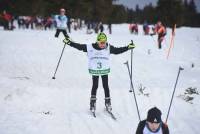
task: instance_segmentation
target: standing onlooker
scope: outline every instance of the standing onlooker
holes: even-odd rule
[[[4,10],[3,12],[2,19],[3,17],[3,22],[4,30],[10,30],[9,22],[10,23],[12,19],[12,16]]]
[[[53,23],[53,21],[51,17],[50,16],[46,18],[45,17],[44,24],[44,28],[46,31],[48,27],[50,30]]]
[[[108,24],[109,34],[112,34],[112,27],[110,21]]]
[[[149,35],[149,33],[150,29],[148,24],[147,21],[144,21],[143,28],[144,35]]]
[[[92,30],[90,29],[92,29],[92,25],[91,21],[87,21],[86,25],[87,23],[87,29],[86,33],[88,34],[92,34]]]
[[[67,26],[69,33],[71,33],[71,19],[72,18],[68,17]]]
[[[93,25],[95,33],[97,34],[99,30],[99,26],[98,22],[93,22]]]
[[[18,26],[19,29],[24,28],[25,21],[23,16],[18,16],[17,20]]]
[[[56,28],[57,26],[55,37],[58,37],[60,33],[61,31],[65,37],[68,37],[67,32],[66,30],[67,26],[68,19],[65,14],[65,10],[66,9],[62,8],[60,10],[60,15],[56,15],[55,17],[56,23]]]
[[[99,24],[100,33],[101,32],[103,32],[104,31],[104,27],[101,21]]]

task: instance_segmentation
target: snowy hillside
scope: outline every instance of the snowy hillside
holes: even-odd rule
[[[92,80],[87,68],[87,54],[67,46],[64,53],[61,63],[56,76],[56,80],[51,80],[63,47],[63,34],[58,38],[54,38],[55,31],[20,30],[10,31],[6,31],[0,30],[0,129],[0,134],[134,134],[139,122],[133,96],[129,91],[130,87],[130,83],[127,69],[124,64],[128,59],[130,65],[130,51],[119,55],[111,55],[111,72],[109,76],[109,84],[111,92],[113,112],[117,118],[117,121],[112,120],[104,110],[104,93],[100,79],[97,97],[97,108],[96,112],[97,118],[92,117],[89,111],[89,102]],[[174,99],[169,117],[168,123],[171,134],[198,134],[200,121],[200,95],[193,94],[194,100],[187,102],[179,95],[184,95],[185,89],[195,86],[200,93],[200,28],[177,28],[174,46],[170,54],[169,59],[166,59],[167,51],[169,47],[171,29],[168,29],[168,33],[163,43],[163,50],[158,50],[155,42],[158,36],[145,36],[140,32],[139,36],[129,34],[127,23],[120,25],[113,25],[113,34],[108,36],[109,43],[115,46],[124,46],[128,44],[132,38],[136,46],[133,57],[133,82],[136,92],[141,118],[145,119],[149,108],[156,106],[162,110],[162,119],[165,121],[179,66],[184,68],[180,75]],[[86,35],[86,29],[79,31],[73,31],[70,35],[73,41],[86,44],[95,42],[96,38],[96,34]],[[139,92],[139,86],[145,87],[144,93],[149,93],[149,97]]]

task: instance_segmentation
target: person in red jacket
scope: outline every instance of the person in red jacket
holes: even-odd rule
[[[139,122],[136,132],[136,134],[169,134],[169,130],[167,124],[164,123],[161,118],[162,113],[161,112],[157,107],[154,107],[149,110],[147,115],[147,119],[144,120]]]
[[[4,30],[10,30],[9,25],[10,20],[11,22],[12,16],[10,14],[5,11],[3,11],[3,16],[2,14],[3,22]]]

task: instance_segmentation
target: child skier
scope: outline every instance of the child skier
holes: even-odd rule
[[[96,95],[98,86],[99,76],[101,76],[104,90],[105,96],[105,106],[107,111],[111,111],[112,109],[111,104],[110,93],[108,83],[108,75],[110,71],[110,67],[109,63],[110,59],[110,54],[119,54],[131,49],[135,48],[135,44],[131,43],[127,46],[117,48],[107,43],[107,37],[105,33],[99,33],[97,36],[97,42],[92,44],[80,44],[72,42],[69,38],[70,37],[66,37],[63,41],[64,43],[81,51],[86,52],[87,52],[89,64],[88,63],[89,72],[92,76],[93,83],[91,92],[90,105],[90,109],[93,113],[96,109]]]
[[[61,31],[65,37],[68,37],[66,29],[67,27],[68,19],[65,14],[65,9],[61,8],[60,11],[60,15],[57,15],[55,16],[56,26],[57,29],[56,30],[55,37],[58,37]]]
[[[169,130],[167,125],[166,124],[162,122],[161,115],[162,114],[160,110],[158,108],[154,107],[155,108],[151,108],[148,112],[147,119],[140,122],[139,121],[138,127],[136,131],[136,134],[169,134]]]

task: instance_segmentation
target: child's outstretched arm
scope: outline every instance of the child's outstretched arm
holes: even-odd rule
[[[63,41],[64,43],[79,50],[85,52],[87,52],[87,48],[86,44],[82,44],[76,43],[71,41],[69,37],[66,37]]]
[[[120,47],[118,48],[111,45],[110,46],[110,53],[113,54],[119,54],[127,51],[131,49],[134,49],[135,47],[135,45],[132,41],[128,46]]]

